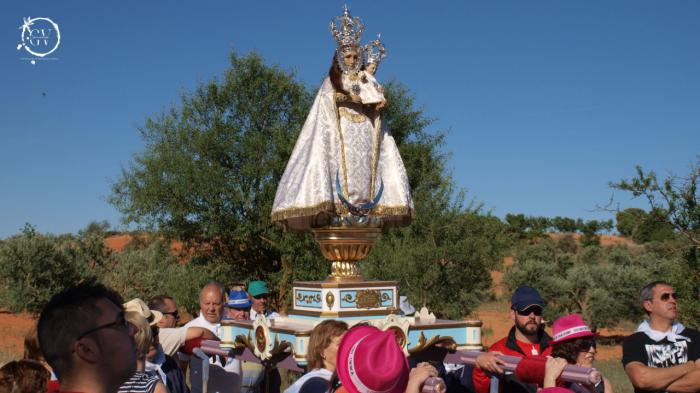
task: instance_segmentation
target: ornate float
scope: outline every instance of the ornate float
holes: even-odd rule
[[[330,274],[325,281],[297,281],[292,284],[293,305],[286,315],[270,320],[259,314],[255,321],[222,321],[222,347],[236,348],[244,359],[257,359],[268,365],[296,369],[304,366],[309,337],[314,326],[326,319],[340,319],[350,324],[367,323],[384,330],[392,330],[407,355],[420,357],[436,348],[446,351],[481,349],[481,322],[476,320],[457,321],[438,319],[424,308],[414,316],[403,315],[399,308],[399,283],[395,281],[372,281],[363,279],[358,263],[368,255],[382,232],[398,226],[408,225],[414,212],[407,176],[395,142],[388,131],[382,127],[381,110],[386,103],[382,87],[374,77],[379,62],[387,53],[379,38],[362,47],[359,43],[364,26],[358,17],[352,17],[346,7],[343,14],[331,22],[330,30],[338,45],[329,76],[322,84],[279,184],[272,212],[272,220],[292,231],[312,231],[324,257],[331,263]]]

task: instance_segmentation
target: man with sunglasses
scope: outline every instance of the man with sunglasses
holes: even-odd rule
[[[248,295],[252,304],[250,312],[250,319],[255,320],[258,314],[263,314],[269,319],[273,319],[279,317],[279,313],[269,310],[267,305],[269,300],[270,293],[265,282],[260,280],[255,281],[251,281],[248,286]]]
[[[696,392],[700,390],[700,332],[686,327],[675,321],[678,314],[677,295],[672,286],[664,281],[655,281],[644,286],[640,292],[641,304],[648,318],[640,324],[635,333],[626,338],[623,344],[623,363],[625,370],[637,393],[652,392]]]
[[[488,393],[490,388],[490,375],[500,375],[500,387],[502,392],[536,392],[538,387],[533,384],[524,383],[516,379],[514,375],[505,375],[502,367],[503,363],[497,356],[498,354],[527,358],[539,356],[547,356],[551,354],[551,348],[549,344],[551,337],[543,330],[542,317],[545,304],[538,291],[530,286],[521,286],[516,289],[511,298],[510,318],[514,321],[514,325],[509,332],[508,336],[498,341],[489,347],[488,352],[481,355],[477,359],[473,374],[474,387],[477,393]]]
[[[59,379],[61,391],[68,392],[104,393],[117,391],[122,384],[134,374],[136,367],[136,349],[133,337],[137,328],[126,321],[121,297],[115,292],[98,283],[84,282],[53,296],[41,312],[38,323],[38,335],[41,351]]]
[[[179,314],[178,307],[173,297],[166,295],[159,295],[152,298],[148,304],[149,309],[157,311],[161,313],[163,317],[156,323],[159,329],[159,341],[164,353],[169,356],[175,356],[179,349],[183,347],[186,341],[192,339],[201,338],[211,340],[219,340],[210,330],[203,327],[196,326],[184,327],[178,327],[178,323],[180,319]]]
[[[281,385],[281,376],[276,368],[270,371],[260,379],[263,370],[258,365],[251,363],[246,363],[244,366],[244,387],[241,393],[251,393],[255,391],[264,391],[263,387],[267,387],[267,393],[279,393]],[[268,310],[268,304],[270,292],[265,282],[260,280],[254,280],[249,283],[247,293],[252,304],[249,313],[250,320],[255,320],[258,314],[262,314],[268,319],[274,319],[280,316],[277,312]]]

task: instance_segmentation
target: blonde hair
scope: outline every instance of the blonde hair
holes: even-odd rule
[[[134,336],[134,341],[138,351],[138,358],[145,357],[148,352],[153,339],[151,328],[146,318],[137,312],[132,312],[130,311],[125,313],[126,320],[137,328],[137,331]]]
[[[343,335],[348,329],[348,324],[342,321],[332,320],[325,320],[314,327],[310,335],[306,357],[309,370],[323,368],[324,364],[323,352],[331,343],[334,338]]]

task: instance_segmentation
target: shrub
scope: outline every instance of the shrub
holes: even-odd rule
[[[88,277],[87,258],[75,248],[76,240],[73,236],[59,236],[39,234],[31,225],[27,224],[21,234],[13,236],[0,243],[0,306],[13,312],[28,311],[34,313],[39,312],[52,295]]]

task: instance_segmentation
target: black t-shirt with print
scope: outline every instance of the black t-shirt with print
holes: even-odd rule
[[[700,358],[700,332],[687,328],[678,334],[682,336],[687,337],[690,341],[679,339],[675,342],[668,341],[666,338],[658,342],[651,339],[644,332],[636,332],[625,339],[623,345],[623,355],[622,362],[624,367],[631,362],[639,362],[649,367],[662,368],[670,367],[686,363]],[[635,393],[643,393],[652,392],[635,388]]]

